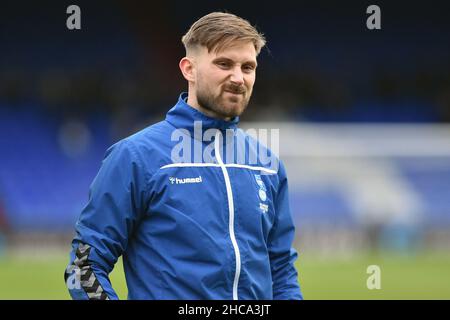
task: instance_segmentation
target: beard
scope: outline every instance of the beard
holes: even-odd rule
[[[248,105],[251,94],[244,86],[239,86],[232,84],[227,84],[222,87],[218,95],[216,95],[208,88],[198,88],[196,95],[198,104],[203,108],[211,112],[222,119],[230,118],[231,119],[242,114]]]

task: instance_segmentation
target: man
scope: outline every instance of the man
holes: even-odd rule
[[[193,24],[182,40],[187,54],[179,63],[182,74],[188,82],[188,94],[182,93],[177,103],[168,113],[165,120],[120,141],[108,149],[100,170],[91,186],[89,200],[78,220],[69,265],[64,276],[71,295],[75,299],[117,299],[108,276],[118,258],[122,254],[129,299],[302,299],[294,264],[297,254],[291,246],[295,234],[289,206],[286,172],[280,162],[275,171],[261,161],[259,151],[270,152],[236,126],[240,116],[248,104],[254,83],[258,55],[265,42],[264,37],[245,20],[231,14],[216,12],[203,17]],[[245,159],[246,163],[238,163],[237,158],[243,154]]]

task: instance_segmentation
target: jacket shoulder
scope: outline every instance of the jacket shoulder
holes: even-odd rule
[[[159,168],[167,163],[170,158],[172,145],[171,136],[173,128],[167,121],[161,121],[145,128],[131,135],[120,140],[110,147],[111,150],[117,147],[129,149],[132,154],[143,164],[149,172],[156,172]]]
[[[236,134],[238,140],[239,146],[244,151],[249,153],[249,159],[256,159],[256,163],[249,163],[252,165],[256,165],[270,169],[278,172],[283,165],[278,155],[279,151],[279,142],[276,136],[274,140],[269,134],[265,135],[261,141],[259,138],[257,132],[245,131],[239,128]],[[266,145],[270,142],[270,143],[275,143],[274,147],[276,148],[273,150]]]

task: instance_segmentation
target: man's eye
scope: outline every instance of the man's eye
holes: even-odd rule
[[[248,71],[252,71],[256,68],[254,66],[250,65],[246,65],[245,67],[244,65],[244,70],[250,72]]]
[[[225,62],[219,62],[216,64],[220,67],[225,68],[229,67],[229,63]]]

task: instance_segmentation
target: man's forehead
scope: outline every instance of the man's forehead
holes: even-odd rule
[[[246,43],[238,42],[234,42],[219,50],[214,50],[214,49],[207,53],[207,49],[205,48],[208,56],[213,59],[219,58],[221,57],[233,60],[245,60],[256,61],[257,56],[255,48],[252,42],[244,42]]]

